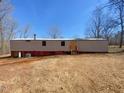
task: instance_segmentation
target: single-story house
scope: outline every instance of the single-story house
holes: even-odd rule
[[[16,39],[10,40],[10,44],[11,56],[14,57],[18,57],[18,55],[20,55],[24,57],[25,56],[27,55],[25,54],[30,54],[32,56],[40,56],[45,55],[62,54],[67,54],[75,52],[75,53],[92,52],[92,53],[95,52],[95,53],[99,52],[104,53],[104,52],[108,52],[108,41],[104,39],[80,39],[82,38],[78,39],[71,39],[59,38],[55,39],[43,38],[36,38],[38,39],[30,38],[18,38],[20,39]]]

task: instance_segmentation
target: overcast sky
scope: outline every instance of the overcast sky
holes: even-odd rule
[[[94,8],[100,4],[105,3],[106,0],[11,0],[13,1],[14,9],[13,15],[14,17],[17,21],[19,26],[22,27],[28,24],[29,25],[31,26],[32,32],[33,33],[37,34],[38,37],[48,37],[47,32],[51,27],[56,26],[60,29],[61,32],[63,37],[84,37],[85,31],[89,21],[91,15]]]

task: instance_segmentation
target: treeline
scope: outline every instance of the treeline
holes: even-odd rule
[[[118,45],[121,49],[124,43],[123,40],[124,42],[124,0],[108,0],[108,2],[106,4],[102,5],[96,7],[92,14],[92,16],[88,24],[90,25],[87,28],[86,33],[87,37],[98,38],[103,38],[109,40],[109,44]]]

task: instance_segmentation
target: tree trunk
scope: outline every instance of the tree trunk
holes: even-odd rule
[[[120,45],[119,48],[122,48],[123,44],[124,27],[123,27],[123,24],[122,24],[123,22],[121,23],[121,35],[120,36],[122,36],[120,37]],[[122,20],[123,21],[123,20]]]
[[[121,29],[120,41],[120,45],[119,48],[122,48],[123,44],[123,40],[124,32],[124,28],[123,23],[124,25],[123,18],[123,4],[122,2],[122,7],[119,8],[120,14],[120,21],[121,25],[120,23]]]

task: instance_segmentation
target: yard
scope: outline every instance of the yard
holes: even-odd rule
[[[65,55],[44,57],[32,58],[27,58],[21,59],[15,58],[17,59],[11,58],[4,58],[0,59],[0,93],[124,93],[124,53],[119,53],[115,54],[92,54],[72,55]]]

